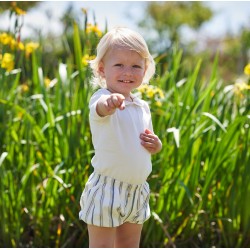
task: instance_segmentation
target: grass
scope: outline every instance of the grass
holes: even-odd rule
[[[182,51],[175,46],[169,54],[156,57],[158,73],[151,83],[164,93],[159,103],[155,93],[149,97],[144,93],[145,99],[150,102],[155,133],[162,139],[163,149],[161,153],[153,157],[153,171],[150,177],[152,217],[144,224],[142,239],[142,247],[249,247],[250,214],[249,209],[250,201],[249,102],[249,91],[241,91],[241,98],[232,91],[225,91],[225,83],[218,76],[218,56],[215,58],[209,79],[201,75],[202,59],[198,60],[192,71],[186,72],[184,68]],[[78,219],[79,199],[85,183],[92,170],[90,163],[93,153],[88,118],[88,101],[94,90],[90,85],[91,71],[83,64],[82,57],[93,50],[99,38],[94,32],[87,34],[85,29],[73,24],[72,46],[69,37],[64,37],[69,43],[70,55],[64,63],[61,59],[54,70],[44,63],[42,44],[27,57],[24,51],[14,51],[17,59],[16,68],[9,72],[2,68],[0,74],[0,192],[0,247],[88,247],[88,240],[86,225]],[[0,45],[0,53],[5,53],[10,48],[6,45]],[[51,76],[50,85],[46,85],[47,74]]]

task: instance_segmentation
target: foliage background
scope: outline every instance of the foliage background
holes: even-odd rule
[[[223,54],[204,51],[196,54],[184,47],[174,43],[171,47],[156,53],[157,73],[149,86],[142,87],[137,91],[150,103],[155,131],[163,141],[163,151],[153,158],[153,172],[150,177],[152,218],[144,224],[141,247],[247,247],[250,243],[250,226],[249,197],[250,193],[249,110],[250,106],[249,85],[250,68],[249,59],[241,50],[249,48],[249,31],[243,28],[241,34],[233,39]],[[88,11],[83,9],[84,23],[79,23],[68,14],[64,35],[58,39],[51,37],[44,39],[40,37],[35,41],[21,39],[22,19],[25,15],[24,6],[12,4],[7,6],[11,18],[15,19],[13,28],[4,30],[0,34],[0,208],[1,223],[0,228],[0,247],[88,247],[86,225],[78,219],[79,199],[85,183],[91,171],[90,160],[93,154],[88,119],[88,101],[94,90],[89,84],[91,75],[87,61],[94,55],[97,42],[107,29],[101,31],[96,23],[90,24]],[[227,58],[233,57],[246,60],[239,68]],[[50,51],[46,50],[46,44],[53,43],[54,39],[61,42]],[[230,77],[224,78],[224,70],[232,71]],[[230,63],[221,68],[222,62]]]

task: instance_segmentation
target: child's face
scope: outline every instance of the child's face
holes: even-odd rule
[[[127,49],[123,48],[113,48],[108,50],[99,66],[99,72],[101,76],[105,78],[107,87],[111,92],[123,94],[125,98],[129,98],[130,92],[140,86],[144,77],[146,69],[145,59],[140,56],[137,52]]]

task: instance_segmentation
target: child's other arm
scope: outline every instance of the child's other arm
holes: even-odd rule
[[[125,98],[122,94],[114,93],[113,94],[106,96],[106,95],[101,97],[97,103],[96,110],[97,114],[102,117],[104,117],[110,115],[111,115],[115,112],[116,108],[120,109],[121,110],[125,109],[125,104],[124,102]]]
[[[162,147],[162,143],[160,139],[159,139],[157,135],[156,135],[152,132],[150,130],[146,129],[145,132],[140,134],[141,143],[144,148],[148,150],[151,154],[155,154],[161,151]]]

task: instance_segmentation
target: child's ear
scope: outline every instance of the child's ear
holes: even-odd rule
[[[104,78],[105,76],[104,67],[104,63],[101,61],[99,64],[98,68],[98,72],[100,75],[100,76]]]

